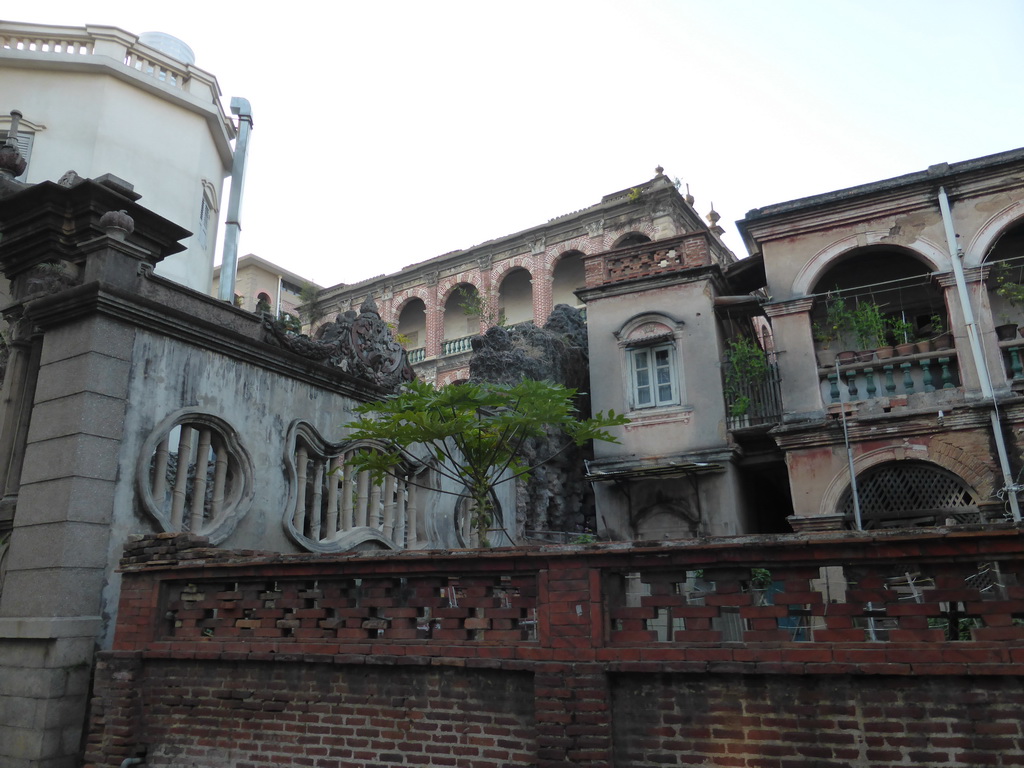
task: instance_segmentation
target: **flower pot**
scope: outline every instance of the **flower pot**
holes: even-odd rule
[[[1016,324],[1005,324],[994,327],[996,334],[999,341],[1005,341],[1012,340],[1017,334],[1017,328]]]
[[[891,358],[896,353],[896,349],[892,346],[884,346],[886,347],[881,347],[874,352],[879,360]]]
[[[932,350],[932,339],[923,339],[916,341],[914,345],[916,353],[926,353]]]
[[[873,359],[875,350],[860,350],[855,353],[855,358],[856,362],[869,362]]]
[[[833,367],[836,357],[836,353],[831,350],[826,349],[822,350],[817,350],[816,353],[819,368]]]
[[[949,349],[952,348],[952,335],[949,331],[936,335],[932,341],[934,349],[939,350]]]
[[[837,358],[840,364],[844,365],[856,362],[857,358],[857,353],[853,351],[842,351],[837,354]]]
[[[915,349],[915,345],[912,343],[905,343],[896,345],[896,354],[901,357],[910,355],[914,354]]]

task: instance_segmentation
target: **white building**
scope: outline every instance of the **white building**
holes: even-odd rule
[[[141,37],[109,26],[63,27],[0,21],[0,139],[6,139],[11,123],[10,110],[22,112],[18,143],[29,166],[17,180],[25,182],[57,181],[69,169],[87,178],[110,173],[133,184],[144,205],[193,233],[184,252],[166,259],[156,272],[204,293],[210,290],[224,177],[231,171],[234,126],[222,108],[216,77],[192,65],[192,52],[178,40],[152,32]]]

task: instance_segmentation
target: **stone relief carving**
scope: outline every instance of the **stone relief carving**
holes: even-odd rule
[[[333,366],[385,389],[395,391],[405,382],[413,379],[414,375],[404,348],[396,341],[390,327],[381,319],[373,297],[367,297],[358,314],[351,310],[341,313],[332,321],[326,323],[317,330],[314,338],[287,332],[280,324],[268,318],[264,319],[268,340],[308,358]]]

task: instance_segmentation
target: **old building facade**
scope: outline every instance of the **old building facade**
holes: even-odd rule
[[[614,248],[670,237],[706,227],[692,206],[658,167],[656,176],[646,183],[604,196],[600,203],[515,234],[414,264],[400,271],[355,284],[335,286],[320,292],[319,305],[327,317],[359,306],[366,296],[373,296],[385,320],[393,324],[409,350],[410,358],[421,378],[442,384],[467,378],[471,338],[499,321],[509,325],[530,320],[542,326],[555,304],[583,307],[575,292],[585,286],[584,258]]]
[[[1024,152],[1016,150],[809,198],[752,210],[738,225],[754,258],[763,260],[769,300],[764,307],[772,322],[783,384],[781,424],[771,433],[786,457],[797,524],[837,515],[848,526],[928,525],[1019,517],[1015,501],[1021,470],[1021,339],[1015,330],[1022,321],[1021,280],[1024,189],[1020,183]]]

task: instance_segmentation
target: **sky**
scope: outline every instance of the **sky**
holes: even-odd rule
[[[419,0],[257,3],[40,0],[6,20],[77,26],[108,24],[135,33],[159,30],[183,39],[196,53],[196,65],[216,75],[226,108],[232,96],[246,97],[253,106],[254,123],[243,205],[240,253],[255,253],[323,286],[359,281],[539,224],[652,178],[658,165],[690,188],[702,217],[714,204],[732,250],[745,254],[733,223],[754,208],[1023,146],[1024,1],[1018,0],[547,0],[510,3]]]

